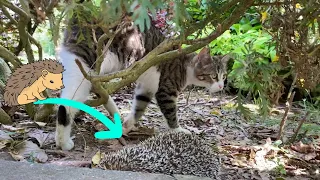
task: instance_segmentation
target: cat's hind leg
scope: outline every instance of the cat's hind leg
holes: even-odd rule
[[[64,98],[73,100],[81,102],[85,102],[87,99],[90,92],[91,87],[91,83],[87,80],[86,80],[76,64],[75,61],[76,57],[79,61],[80,60],[86,72],[90,71],[89,70],[88,66],[78,57],[72,53],[64,49],[60,50],[60,56],[65,70],[63,73],[63,83],[65,87],[61,92],[60,98]],[[58,111],[58,116],[56,126],[56,134],[55,136],[56,146],[61,148],[63,150],[69,150],[74,147],[74,143],[71,138],[71,132],[72,124],[76,114],[79,110],[77,109],[60,105]]]

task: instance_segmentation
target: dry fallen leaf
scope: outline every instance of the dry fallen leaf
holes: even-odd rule
[[[222,114],[220,110],[221,109],[215,108],[209,113],[217,116],[221,116]]]
[[[104,153],[101,153],[100,150],[92,157],[92,161],[91,162],[93,167],[94,167],[100,163],[101,159],[103,159],[104,155]]]
[[[45,163],[48,159],[48,157],[44,150],[39,148],[38,145],[30,141],[25,141],[23,142],[18,144],[14,147],[14,151],[10,152],[10,153],[15,160],[19,160],[20,161],[26,159],[32,160],[33,161]]]
[[[7,145],[8,144],[9,144],[11,140],[0,140],[0,150],[6,147]]]
[[[293,145],[291,145],[291,149],[295,150],[296,151],[302,153],[308,153],[315,152],[315,146],[314,148],[313,144],[303,144],[300,140],[299,142]]]
[[[43,127],[48,123],[40,122],[34,121],[36,122],[35,123],[41,127]]]
[[[34,129],[36,130],[31,131],[27,134],[29,137],[33,137],[33,138],[37,139],[38,143],[39,141],[40,147],[42,147],[47,144],[53,143],[55,142],[54,137],[55,139],[55,135],[54,132],[49,132],[51,133],[43,132],[45,131],[38,129]]]
[[[6,130],[13,132],[21,132],[21,133],[25,131],[25,129],[23,128],[18,128],[8,125],[2,125],[2,127]]]
[[[154,135],[155,134],[155,130],[154,127],[150,128],[149,128],[145,126],[140,126],[136,128],[129,132],[127,135],[128,136],[131,138],[137,138],[146,137],[144,136],[150,137]]]
[[[0,150],[6,147],[8,143],[10,143],[13,139],[5,132],[1,130],[0,131]]]

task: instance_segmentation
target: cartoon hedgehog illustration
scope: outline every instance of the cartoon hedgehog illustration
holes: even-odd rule
[[[63,65],[59,62],[55,60],[51,59],[44,59],[44,60],[31,63],[23,65],[15,70],[11,75],[8,80],[5,88],[4,97],[5,103],[10,106],[21,105],[30,103],[34,102],[38,99],[39,100],[44,100],[46,97],[41,93],[47,89],[58,90],[64,88],[62,79],[63,79],[62,73],[64,69]]]
[[[111,170],[134,171],[154,173],[162,173],[171,175],[174,174],[193,175],[203,177],[207,177],[215,179],[220,179],[219,175],[221,164],[220,158],[213,150],[208,143],[196,135],[188,134],[181,132],[165,132],[151,138],[137,145],[125,147],[124,149],[106,154],[97,167],[99,168]]]

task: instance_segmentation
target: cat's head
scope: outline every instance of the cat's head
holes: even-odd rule
[[[227,65],[230,58],[230,56],[229,55],[219,56],[211,56],[210,53],[210,49],[208,48],[203,48],[197,56],[195,57],[194,62],[194,74],[195,78],[193,84],[196,85],[208,88],[211,93],[214,93],[220,91],[224,88],[224,82],[227,76]]]

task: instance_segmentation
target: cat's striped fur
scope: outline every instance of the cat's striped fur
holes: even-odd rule
[[[104,34],[101,28],[92,29],[81,25],[75,17],[71,18],[69,21],[69,26],[66,28],[63,42],[60,47],[59,52],[60,59],[63,65],[66,70],[63,75],[64,79],[63,79],[65,87],[62,91],[60,97],[63,98],[72,99],[81,102],[85,102],[89,95],[92,86],[90,82],[84,78],[75,62],[75,59],[79,59],[87,72],[92,72],[95,67],[95,63],[97,56],[95,39],[97,40]],[[111,44],[109,49],[104,58],[104,60],[101,65],[100,74],[115,72],[130,66],[133,62],[139,60],[147,53],[153,49],[164,40],[164,37],[158,29],[153,26],[145,33],[141,33],[136,26],[131,23],[122,30],[122,32],[117,35]],[[56,145],[64,150],[69,150],[73,148],[74,144],[70,138],[72,122],[78,110],[73,108],[67,107],[60,105],[58,111],[58,116],[56,132]],[[109,99],[104,106],[111,115],[115,113],[120,113],[112,98],[110,96]],[[85,35],[83,40],[78,43],[80,33],[81,32]],[[107,43],[108,39],[104,42]],[[90,24],[94,24],[91,21]]]
[[[174,60],[162,63],[156,67],[152,67],[139,77],[135,92],[132,109],[131,113],[125,119],[123,132],[126,133],[133,129],[135,124],[143,114],[148,104],[155,95],[158,105],[167,121],[169,127],[176,131],[181,131],[189,133],[188,131],[180,127],[177,117],[177,111],[176,102],[178,94],[188,85],[194,84],[198,86],[207,87],[210,91],[212,93],[222,90],[224,86],[224,82],[227,72],[227,63],[229,59],[229,55],[221,56],[210,56],[210,50],[207,48],[203,48],[199,54],[193,53],[183,56]]]
[[[180,127],[176,115],[176,100],[179,92],[187,85],[192,84],[209,88],[213,92],[223,89],[223,82],[226,73],[225,68],[225,57],[221,62],[221,58],[212,58],[209,51],[205,47],[198,56],[194,53],[181,57],[175,60],[163,63],[155,67],[152,67],[139,77],[137,86],[135,90],[135,98],[133,103],[132,112],[126,119],[124,123],[124,133],[128,132],[134,127],[134,123],[141,117],[147,105],[153,96],[155,96],[162,112],[167,120],[169,127],[178,131],[187,131]],[[79,58],[86,72],[92,71],[95,68],[94,63],[97,58],[95,39],[99,39],[103,35],[103,31],[98,28],[93,30],[88,27],[80,26],[77,19],[72,18],[69,25],[70,29],[66,29],[63,43],[60,47],[59,56],[66,71],[62,74],[65,87],[62,91],[60,97],[75,100],[81,102],[85,102],[89,95],[92,86],[90,82],[84,78],[74,60]],[[127,67],[134,62],[138,60],[151,51],[166,38],[153,24],[146,32],[142,33],[132,24],[124,29],[120,34],[116,36],[107,52],[101,65],[100,74],[115,72]],[[73,148],[74,144],[70,137],[72,123],[78,110],[60,105],[58,111],[58,116],[56,134],[56,145],[64,150],[69,150]],[[120,113],[112,98],[110,96],[109,100],[103,105],[112,116],[115,113]],[[79,31],[86,35],[84,40],[77,42],[80,36]]]

